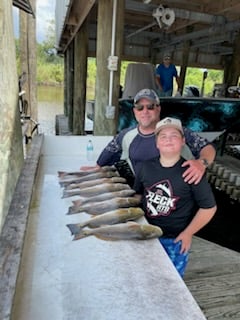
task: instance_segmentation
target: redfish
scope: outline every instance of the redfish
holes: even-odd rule
[[[121,197],[121,198],[133,196],[135,194],[135,190],[131,189],[125,189],[127,190],[123,190],[112,192],[108,192],[94,196],[90,197],[83,197],[79,199],[72,201],[74,205],[74,206],[78,206],[91,202],[102,201],[109,200],[114,198]]]
[[[153,225],[147,224],[140,224],[136,222],[131,221],[129,222],[116,224],[112,225],[102,226],[97,228],[91,229],[84,229],[74,236],[73,240],[81,239],[93,235],[101,239],[106,240],[144,240],[161,237],[163,233],[161,228]]]
[[[122,208],[104,213],[100,215],[92,217],[92,218],[82,223],[74,224],[68,224],[67,226],[70,230],[73,233],[71,234],[76,236],[84,227],[94,228],[99,227],[102,225],[111,225],[132,220],[135,220],[143,216],[144,216],[144,212],[141,208],[137,207],[130,207],[128,208]]]
[[[92,202],[88,204],[80,206],[77,205],[71,206],[69,208],[68,214],[73,214],[83,212],[90,214],[95,215],[101,214],[114,209],[121,208],[135,207],[139,205],[140,204],[140,200],[139,199],[134,197],[129,197],[123,198],[117,197],[119,198],[114,198],[110,200],[107,200],[99,202]]]
[[[116,171],[116,168],[113,166],[102,166],[104,167],[97,168],[93,168],[88,170],[70,171],[71,172],[65,171],[58,171],[58,177],[61,178],[68,176],[76,176],[80,177],[81,176],[85,176],[93,173],[100,172],[112,171]]]
[[[104,171],[102,172],[98,172],[90,174],[83,176],[78,177],[72,176],[74,177],[69,177],[61,179],[59,179],[59,182],[60,186],[65,187],[70,184],[75,183],[79,183],[84,181],[95,180],[100,178],[104,178],[119,177],[119,173],[115,171],[110,171],[104,172]]]
[[[120,183],[104,183],[104,184],[93,186],[95,187],[89,187],[81,189],[77,188],[78,189],[64,190],[63,189],[63,194],[62,198],[70,197],[73,196],[77,195],[86,197],[90,197],[96,195],[108,192],[112,192],[117,191],[131,189],[129,185],[128,184]]]
[[[126,179],[122,177],[118,177],[118,176],[116,177],[106,178],[102,178],[94,180],[86,181],[78,183],[69,184],[66,188],[67,190],[79,188],[84,188],[94,186],[105,183],[126,183]]]

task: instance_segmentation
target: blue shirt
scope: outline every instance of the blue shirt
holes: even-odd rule
[[[176,68],[174,64],[170,64],[169,67],[166,67],[162,62],[156,69],[156,76],[157,74],[160,78],[160,82],[164,92],[171,90],[173,90],[173,78],[176,77],[177,77],[177,72]]]

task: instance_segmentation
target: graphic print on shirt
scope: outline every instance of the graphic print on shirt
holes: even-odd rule
[[[147,212],[148,216],[152,217],[161,216],[166,216],[170,215],[173,210],[175,210],[176,206],[176,202],[178,201],[179,197],[174,196],[171,184],[168,180],[163,180],[152,186],[146,190],[147,192],[146,196],[147,204]]]

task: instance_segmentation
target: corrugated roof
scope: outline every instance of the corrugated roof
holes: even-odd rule
[[[13,0],[12,3],[15,6],[21,10],[22,10],[28,13],[33,15],[34,19],[35,17],[35,13],[33,11],[30,3],[29,0]]]

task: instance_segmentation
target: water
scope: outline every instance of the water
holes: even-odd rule
[[[46,135],[55,135],[55,121],[56,115],[60,114],[64,114],[64,87],[44,86],[38,86],[38,122],[40,123],[39,128],[39,133],[42,133]],[[93,121],[87,118],[87,114],[90,106],[87,102],[86,106],[85,129],[85,131],[93,131]]]
[[[43,86],[38,86],[38,122],[40,123],[39,128],[39,133],[42,133],[46,135],[55,135],[55,119],[57,114],[64,114],[64,104],[63,91],[63,87]]]

